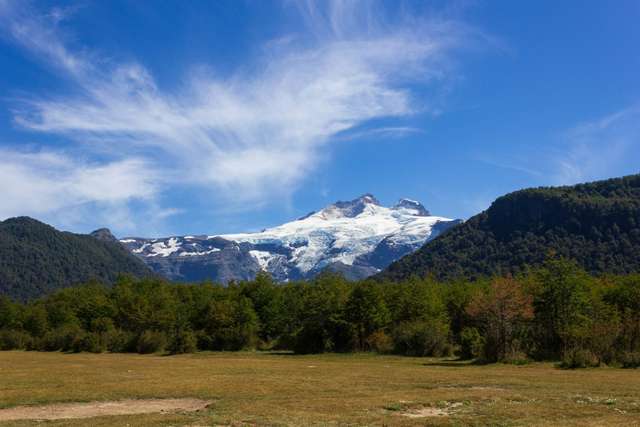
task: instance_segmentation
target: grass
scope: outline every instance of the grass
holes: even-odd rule
[[[28,352],[0,352],[0,407],[51,403],[138,398],[193,397],[211,400],[213,404],[205,411],[194,413],[102,417],[82,420],[48,421],[37,425],[56,426],[193,426],[216,425],[367,425],[407,426],[411,425],[476,426],[567,426],[640,425],[640,371],[605,368],[581,370],[563,370],[546,363],[535,363],[523,366],[499,365],[480,366],[444,360],[374,355],[370,354],[298,356],[268,353],[202,353],[172,357],[149,355],[110,354],[71,354]],[[13,421],[0,426],[23,426],[36,424],[31,421]],[[436,416],[421,416],[430,413],[441,414]]]

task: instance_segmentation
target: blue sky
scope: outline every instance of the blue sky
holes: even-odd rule
[[[85,232],[106,225],[117,234],[145,236],[250,231],[285,222],[337,200],[348,200],[370,191],[386,205],[404,196],[422,201],[434,214],[465,219],[486,208],[496,196],[524,187],[569,184],[639,172],[640,160],[640,3],[636,1],[464,1],[454,2],[294,1],[51,1],[33,2],[0,0],[0,219],[26,214],[67,230]]]

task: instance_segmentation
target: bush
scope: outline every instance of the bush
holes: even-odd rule
[[[100,317],[92,320],[90,326],[90,330],[94,332],[103,333],[113,331],[115,328],[113,320],[107,317]]]
[[[432,356],[439,357],[450,351],[451,348],[448,342],[448,335],[449,329],[447,323],[435,320],[429,321],[420,321],[406,322],[402,323],[394,330],[393,337],[395,351],[401,354],[412,356]]]
[[[393,339],[383,331],[377,331],[372,334],[366,339],[366,346],[371,350],[383,354],[392,352],[394,347],[393,343]]]
[[[332,349],[332,342],[326,335],[325,330],[313,324],[307,324],[294,335],[293,349],[295,353],[302,354],[306,354],[323,353]]]
[[[102,333],[105,341],[107,351],[115,353],[137,352],[137,345],[138,337],[134,333],[118,329],[114,329],[107,332]]]
[[[452,343],[447,340],[444,344],[440,350],[440,351],[439,357],[450,357],[454,355],[456,351],[456,347]]]
[[[70,324],[61,326],[53,330],[46,332],[42,338],[36,342],[36,349],[47,351],[72,351],[76,352],[81,351],[83,341],[85,337],[85,333],[77,324]]]
[[[107,350],[106,340],[104,335],[99,333],[94,332],[90,332],[85,335],[83,339],[79,342],[78,351],[84,351],[94,353],[101,353]]]
[[[592,351],[579,348],[571,349],[565,352],[562,358],[560,366],[564,368],[571,369],[583,368],[592,367],[596,367],[600,365],[600,362],[598,358]]]
[[[517,365],[525,365],[530,363],[530,360],[526,353],[519,351],[514,350],[507,353],[506,357],[502,361],[502,363]]]
[[[25,349],[29,347],[32,340],[31,336],[25,332],[21,331],[13,330],[0,330],[0,350],[20,350]]]
[[[165,333],[160,331],[147,330],[142,333],[137,340],[137,344],[136,348],[138,353],[142,354],[146,354],[163,352],[167,345],[167,338]]]
[[[626,368],[636,368],[640,367],[640,352],[626,352],[622,354],[620,362],[621,362],[623,367]]]
[[[195,334],[197,344],[197,348],[201,350],[212,350],[214,345],[213,340],[211,336],[207,334],[207,332],[203,330],[198,330]]]
[[[460,358],[465,359],[472,359],[481,358],[483,355],[483,350],[485,343],[484,339],[476,328],[467,327],[463,329],[460,336],[461,343],[460,352]]]
[[[181,329],[176,331],[176,332],[172,338],[169,348],[169,351],[173,354],[193,353],[197,351],[197,340],[196,336],[193,331]]]

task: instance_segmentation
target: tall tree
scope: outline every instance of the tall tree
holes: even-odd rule
[[[486,290],[477,294],[471,301],[467,309],[468,313],[482,322],[485,330],[485,357],[490,361],[498,361],[507,359],[512,353],[518,350],[515,346],[514,340],[519,332],[526,322],[532,319],[534,314],[531,296],[525,293],[522,285],[512,277],[494,279]]]
[[[389,321],[389,313],[378,287],[370,283],[360,283],[354,287],[352,292],[347,301],[345,309],[345,319],[352,324],[356,333],[357,339],[357,345],[359,350],[366,350],[366,339],[374,332],[386,326]]]
[[[571,347],[576,328],[587,321],[589,298],[589,287],[593,279],[574,262],[563,259],[556,259],[548,258],[543,267],[537,270],[534,277],[536,296],[534,302],[539,339],[539,345],[547,354],[541,356],[556,358],[560,356]]]

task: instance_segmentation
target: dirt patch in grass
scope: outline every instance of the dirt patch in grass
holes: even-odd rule
[[[388,405],[385,409],[389,411],[398,411],[397,415],[409,418],[442,417],[451,415],[455,410],[463,405],[462,402],[439,402],[438,406],[413,406],[412,402],[401,401],[396,404]]]
[[[399,415],[410,418],[436,417],[446,416],[450,414],[446,409],[427,407],[424,408],[416,409],[400,413]]]
[[[69,403],[38,406],[22,406],[4,409],[0,409],[0,421],[25,420],[46,420],[90,418],[100,416],[141,414],[165,412],[177,412],[182,411],[191,412],[204,409],[212,402],[203,400],[186,398],[178,399],[138,399],[81,403]]]

